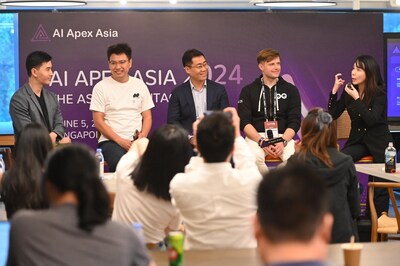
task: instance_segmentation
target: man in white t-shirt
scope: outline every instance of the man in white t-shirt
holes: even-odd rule
[[[131,48],[126,43],[120,43],[108,47],[107,54],[111,76],[104,79],[95,85],[93,89],[90,109],[93,114],[93,120],[96,128],[101,134],[98,145],[102,150],[104,157],[108,164],[110,172],[114,172],[119,160],[129,149],[133,141],[137,138],[147,137],[152,125],[152,115],[151,110],[154,106],[150,93],[146,85],[142,80],[129,76],[129,71],[132,66]]]

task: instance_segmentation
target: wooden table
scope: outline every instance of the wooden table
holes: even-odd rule
[[[260,261],[255,249],[231,249],[227,250],[195,250],[185,251],[184,256],[184,265],[191,266],[259,266],[263,265]],[[364,246],[361,257],[361,262],[360,266],[396,266],[400,264],[400,241],[393,241],[395,242],[372,243],[363,243]],[[328,252],[328,257],[326,262],[328,266],[343,266],[344,264],[343,254],[340,244],[329,245]],[[167,266],[169,265],[167,252],[159,251],[151,251],[150,254],[158,266]]]
[[[356,170],[358,172],[378,177],[386,179],[392,181],[396,182],[400,182],[400,164],[398,164],[396,168],[398,172],[394,173],[386,173],[384,170],[384,164],[382,163],[358,163],[360,164],[355,164]]]
[[[254,266],[261,266],[263,265],[259,259],[257,253],[255,249],[232,249],[226,250],[218,249],[216,250],[192,250],[184,252],[184,265],[187,266]],[[162,251],[151,251],[150,254],[158,266],[169,266],[168,252]]]

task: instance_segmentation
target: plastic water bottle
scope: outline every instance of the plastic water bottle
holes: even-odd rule
[[[104,178],[104,157],[102,153],[102,149],[97,147],[95,156],[98,158],[99,162],[99,176],[100,178]]]
[[[140,241],[144,244],[146,243],[144,235],[143,228],[142,224],[138,222],[136,222],[132,224],[134,230]]]
[[[0,156],[0,173],[4,173],[6,169],[5,168],[5,164],[3,159],[3,155],[1,153]]]
[[[385,172],[388,173],[394,173],[396,172],[396,168],[397,158],[396,150],[393,146],[393,142],[389,142],[389,144],[387,148],[385,150]]]

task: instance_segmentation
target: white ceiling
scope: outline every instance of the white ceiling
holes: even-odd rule
[[[85,6],[71,8],[82,10],[90,9],[121,10],[255,10],[267,10],[269,9],[254,6],[254,2],[261,2],[262,0],[193,0],[176,0],[177,4],[170,4],[169,0],[147,0],[143,1],[135,0],[126,0],[126,4],[121,4],[119,0],[87,0],[87,5]],[[344,10],[357,10],[357,6],[359,6],[361,11],[377,10],[384,11],[400,11],[400,8],[391,6],[390,1],[396,1],[394,0],[324,0],[327,1],[334,1],[338,3],[338,6],[320,8],[306,9],[301,10],[337,11]],[[22,8],[2,7],[2,9],[13,10]],[[273,9],[276,10],[283,10],[281,9]]]

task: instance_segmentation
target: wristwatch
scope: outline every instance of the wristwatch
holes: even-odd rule
[[[283,143],[284,147],[286,147],[288,142],[287,140],[283,139]]]
[[[258,141],[258,145],[261,147],[262,142],[266,139],[263,137],[261,137]]]

